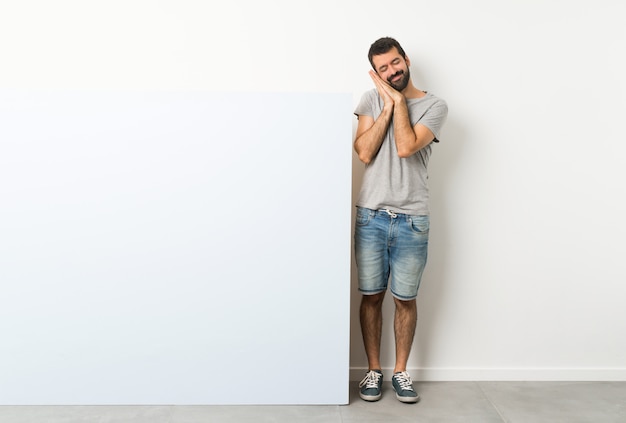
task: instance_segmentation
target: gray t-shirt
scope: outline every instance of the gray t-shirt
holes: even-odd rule
[[[392,121],[378,153],[374,159],[366,166],[363,182],[357,204],[358,206],[376,210],[388,208],[396,212],[414,215],[429,215],[429,197],[427,168],[430,155],[432,143],[425,147],[408,158],[399,158],[394,138],[393,125]],[[446,119],[448,110],[446,102],[427,92],[423,98],[407,99],[410,120],[412,126],[419,123],[429,128],[435,136],[435,142],[439,141],[440,130]],[[372,89],[364,94],[354,113],[359,116],[366,115],[377,119],[381,112],[384,104],[376,89]]]

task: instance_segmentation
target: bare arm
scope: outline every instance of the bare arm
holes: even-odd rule
[[[418,123],[415,126],[411,127],[405,99],[400,103],[395,105],[394,110],[394,133],[398,156],[404,158],[409,157],[429,144],[433,141],[434,135],[430,129],[425,126]]]
[[[354,146],[360,160],[365,164],[369,164],[376,156],[384,139],[392,117],[392,110],[383,111],[375,121],[372,116],[361,115],[359,116],[356,136]]]
[[[388,95],[386,91],[382,90],[373,78],[379,93],[383,99],[384,103],[383,109],[380,115],[375,119],[370,116],[360,115],[354,145],[355,150],[360,160],[368,165],[376,156],[383,142],[394,113],[394,103],[392,98]]]

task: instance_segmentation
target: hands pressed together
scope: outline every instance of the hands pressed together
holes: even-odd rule
[[[399,102],[404,102],[405,98],[403,94],[395,89],[380,77],[373,69],[369,71],[370,76],[375,84],[379,94],[382,98],[384,102],[384,107],[393,110],[394,105],[395,105]]]

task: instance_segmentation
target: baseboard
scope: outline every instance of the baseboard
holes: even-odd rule
[[[626,381],[626,368],[409,368],[408,370],[413,380],[418,381]],[[350,381],[357,381],[362,379],[367,369],[363,368],[351,367],[350,372]],[[385,380],[390,380],[393,368],[383,368],[383,374],[388,375]]]

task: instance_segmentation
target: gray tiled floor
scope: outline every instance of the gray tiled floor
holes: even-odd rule
[[[351,423],[402,422],[470,422],[487,423],[494,422],[527,423],[626,422],[626,382],[416,382],[415,387],[420,392],[421,400],[418,404],[402,404],[396,400],[390,385],[387,381],[384,386],[383,398],[377,403],[369,403],[359,400],[356,383],[352,383],[350,405],[344,406],[0,406],[0,423],[9,423],[201,423],[208,422],[223,423],[238,422],[273,423]]]

